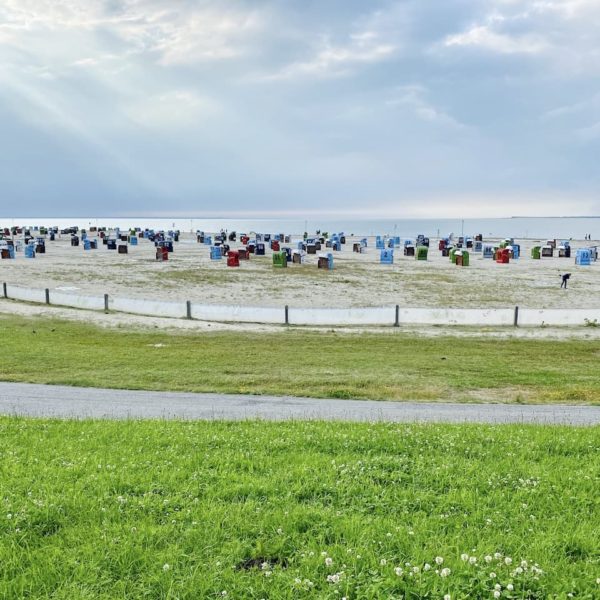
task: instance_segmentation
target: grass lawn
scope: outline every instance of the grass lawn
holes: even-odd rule
[[[54,421],[0,417],[0,598],[106,599],[111,598],[220,598],[443,599],[493,598],[496,590],[503,599],[600,598],[600,429],[529,426],[457,426],[309,423],[148,422]]]
[[[575,340],[561,341],[448,337],[420,338],[399,332],[380,334],[338,334],[332,331],[311,331],[292,329],[274,333],[166,333],[162,331],[131,331],[99,328],[82,323],[47,319],[0,316],[0,380],[135,389],[266,394],[286,394],[300,396],[394,400],[436,400],[600,404],[600,344],[596,341]]]

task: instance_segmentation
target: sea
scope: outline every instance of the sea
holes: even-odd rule
[[[428,237],[444,237],[450,234],[472,236],[480,234],[487,238],[546,239],[582,239],[589,234],[594,241],[600,239],[600,217],[524,217],[461,219],[354,219],[339,218],[275,219],[264,218],[260,219],[210,218],[157,218],[141,216],[137,217],[79,218],[0,218],[0,228],[15,226],[30,227],[40,226],[65,228],[75,226],[80,228],[101,227],[126,229],[138,227],[143,229],[166,230],[179,230],[183,232],[203,231],[209,233],[224,231],[242,233],[282,233],[299,236],[305,231],[311,234],[318,232],[343,233],[349,236],[366,236],[385,235],[409,238],[422,234]]]

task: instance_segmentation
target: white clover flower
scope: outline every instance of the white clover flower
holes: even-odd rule
[[[501,586],[500,584],[496,584],[494,587],[495,590],[497,591],[501,590]]]
[[[502,554],[498,552],[494,553],[494,557],[497,561],[498,560],[502,559]]]
[[[470,558],[469,556],[469,562],[471,565],[475,565],[477,562],[477,558],[475,556],[471,556]]]
[[[164,563],[162,568],[165,572],[169,570],[170,570],[170,565],[168,563]]]
[[[380,561],[380,565],[382,566],[386,566],[387,564],[387,560],[384,558],[383,557]]]
[[[424,571],[429,571],[431,569],[431,565],[427,563],[426,562],[423,568]]]
[[[325,564],[328,568],[329,567],[333,565],[333,559],[329,557],[326,557],[325,560]]]
[[[420,572],[420,568],[418,566],[414,566],[412,570],[414,574],[415,573],[416,574]]]
[[[294,582],[296,585],[300,585],[302,582],[303,581],[299,578],[295,578],[294,581]]]
[[[268,570],[264,572],[265,577],[270,577],[272,575],[272,571]]]
[[[600,577],[596,579],[596,584],[600,585]]]
[[[443,564],[444,560],[443,557],[439,556],[435,557],[435,563],[439,565]]]
[[[493,594],[494,598],[500,598],[501,596],[501,592],[496,590]]]
[[[336,573],[337,574],[329,575],[327,577],[327,581],[331,583],[339,583],[340,579],[340,575]]]
[[[321,554],[322,558],[323,557],[327,556],[328,553],[326,551],[322,551]]]
[[[465,562],[469,560],[469,558],[468,554],[462,553],[460,559]]]
[[[445,568],[441,570],[440,575],[442,577],[446,577],[450,575],[451,574],[451,570],[449,568]]]
[[[269,564],[268,562],[265,562],[261,563],[261,569],[263,570],[267,570],[269,568]]]
[[[484,559],[486,563],[490,563],[492,560],[492,556],[488,555],[487,554],[484,558]]]
[[[506,557],[504,560],[504,562],[506,565],[510,565],[512,563],[512,559],[510,557]]]
[[[521,567],[517,567],[515,570],[515,573],[520,574],[524,573],[523,572],[523,569]]]
[[[528,564],[526,560],[522,560],[521,563],[521,567],[526,568],[527,568]]]
[[[279,535],[283,534],[283,530],[282,528],[278,528],[277,531],[277,532]]]
[[[227,591],[223,590],[221,593],[222,598],[223,597],[226,597],[228,595]]]
[[[396,567],[394,570],[396,575],[399,576],[399,577],[403,575],[403,569],[400,567]]]
[[[491,579],[495,579],[497,575],[496,574],[495,572],[490,572],[489,576]]]
[[[506,587],[508,591],[513,591],[514,587],[513,584],[509,583]]]
[[[450,594],[445,594],[443,600],[451,600],[451,598]]]

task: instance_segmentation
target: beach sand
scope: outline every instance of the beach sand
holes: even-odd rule
[[[46,244],[47,252],[27,260],[20,252],[15,260],[0,260],[0,281],[32,288],[45,288],[86,295],[102,295],[175,301],[187,300],[210,304],[238,304],[260,306],[331,307],[360,307],[398,304],[405,307],[497,308],[518,306],[526,308],[573,308],[600,307],[600,261],[587,267],[575,265],[575,249],[590,244],[582,241],[572,241],[572,258],[547,258],[532,260],[529,249],[541,241],[529,240],[521,244],[521,258],[505,265],[471,252],[469,267],[457,267],[437,249],[437,240],[432,240],[428,260],[420,261],[402,255],[402,249],[395,249],[394,265],[380,265],[374,238],[370,238],[366,254],[352,252],[353,238],[349,238],[340,252],[334,252],[334,271],[316,269],[317,257],[309,254],[304,265],[289,264],[287,269],[274,269],[268,243],[265,257],[252,256],[238,268],[227,268],[226,260],[210,261],[208,246],[197,243],[191,234],[184,234],[166,263],[156,262],[154,244],[146,240],[139,240],[139,246],[129,246],[129,253],[123,256],[99,243],[98,250],[84,251],[82,246],[70,247],[69,235]],[[560,288],[560,275],[564,271],[572,274],[567,291]],[[230,243],[233,249],[239,247],[240,243]]]

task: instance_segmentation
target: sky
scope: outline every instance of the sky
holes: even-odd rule
[[[596,0],[407,0],[403,1],[313,0],[0,0],[0,216],[265,216],[424,217],[540,215],[600,215],[600,2]]]

